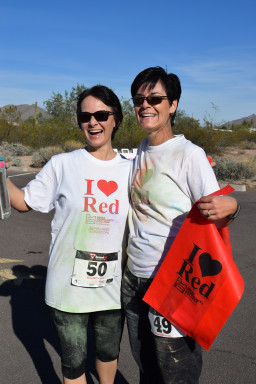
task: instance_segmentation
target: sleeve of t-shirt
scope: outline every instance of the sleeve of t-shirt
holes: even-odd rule
[[[203,196],[206,196],[220,189],[214,172],[208,160],[204,151],[199,147],[195,146],[193,150],[187,160],[187,180],[188,188],[190,192],[190,197],[193,203],[194,203]]]
[[[26,187],[23,188],[25,195],[24,199],[28,206],[34,210],[42,212],[47,213],[53,209],[55,205],[56,196],[57,192],[57,181],[56,176],[53,165],[53,161],[51,159],[42,169],[36,176],[33,180],[28,183]]]

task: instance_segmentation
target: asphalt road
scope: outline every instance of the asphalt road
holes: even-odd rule
[[[61,384],[61,371],[58,344],[54,329],[44,304],[44,286],[50,237],[50,222],[53,215],[34,212],[25,213],[21,214],[13,210],[10,218],[0,222],[0,362],[0,384]],[[241,300],[221,331],[208,352],[204,351],[203,355],[204,363],[200,384],[254,384],[256,380],[256,328],[255,324],[256,312],[256,281],[255,277],[256,269],[255,253],[256,239],[255,225],[256,221],[256,189],[245,192],[234,192],[233,195],[240,201],[242,209],[238,219],[230,227],[230,232],[234,259],[245,281],[245,291]],[[121,348],[118,372],[116,377],[115,384],[139,384],[138,371],[130,352],[126,328],[125,327]],[[98,383],[93,363],[91,359],[88,363],[88,384]],[[32,178],[32,174],[15,176],[13,180],[17,186],[22,187]],[[10,177],[14,175],[14,171],[9,170]],[[94,346],[90,341],[90,351]]]

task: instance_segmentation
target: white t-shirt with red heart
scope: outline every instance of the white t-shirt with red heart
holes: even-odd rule
[[[55,213],[51,225],[51,238],[46,285],[46,293],[45,300],[48,305],[63,311],[78,313],[100,311],[120,308],[120,291],[122,262],[125,257],[126,239],[126,228],[129,203],[128,194],[128,180],[131,162],[117,154],[114,159],[107,161],[98,160],[84,149],[80,149],[69,153],[65,153],[54,156],[50,160],[37,175],[24,189],[26,202],[32,209],[42,212],[48,212],[55,208]]]

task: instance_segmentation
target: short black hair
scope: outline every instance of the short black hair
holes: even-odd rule
[[[131,86],[131,94],[133,98],[142,85],[145,90],[149,85],[149,89],[153,89],[159,80],[161,81],[166,91],[170,105],[175,99],[179,103],[180,98],[181,94],[181,86],[179,77],[175,74],[171,73],[168,74],[162,67],[158,66],[154,67],[150,67],[144,70],[137,75],[134,80]],[[174,125],[174,121],[176,114],[176,110],[171,116],[171,124]]]
[[[101,84],[86,89],[79,95],[77,103],[77,112],[76,110],[78,124],[81,129],[81,123],[78,116],[81,111],[81,106],[82,102],[86,97],[91,96],[92,96],[100,100],[105,104],[111,108],[114,113],[115,125],[114,130],[113,128],[112,139],[113,139],[115,134],[117,131],[123,119],[123,117],[122,108],[119,100],[115,93],[109,88],[103,85],[99,85]]]

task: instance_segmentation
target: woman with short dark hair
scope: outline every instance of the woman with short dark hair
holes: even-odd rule
[[[129,224],[130,230],[128,246],[128,263],[124,273],[122,284],[122,296],[127,322],[132,353],[140,369],[140,383],[151,384],[198,384],[202,366],[201,348],[196,342],[160,316],[160,321],[168,325],[168,331],[161,337],[156,329],[157,316],[142,299],[160,266],[193,204],[200,198],[200,212],[207,218],[214,221],[220,226],[227,225],[237,208],[237,202],[234,198],[207,196],[219,189],[216,178],[203,150],[189,141],[182,135],[174,135],[172,128],[181,92],[180,79],[174,74],[168,74],[162,67],[151,67],[138,74],[132,84],[131,91],[137,120],[141,128],[147,133],[147,138],[140,144],[133,166],[130,189],[132,206],[129,212]]]

